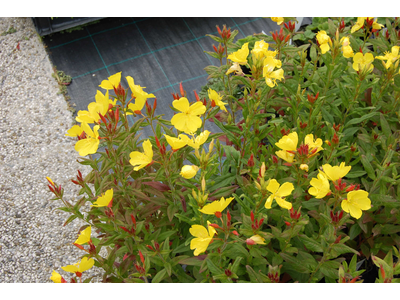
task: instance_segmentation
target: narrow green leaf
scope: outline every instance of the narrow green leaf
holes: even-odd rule
[[[152,280],[152,283],[160,283],[163,279],[167,277],[167,271],[165,268],[163,269],[156,274]]]
[[[372,180],[376,180],[375,171],[365,155],[362,155],[361,158],[361,162],[363,165],[368,175]]]

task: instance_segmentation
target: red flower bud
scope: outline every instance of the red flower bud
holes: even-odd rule
[[[288,42],[290,38],[290,34],[288,34],[285,39],[285,43],[287,43]]]
[[[195,95],[196,101],[200,101],[200,99],[195,89],[194,91],[193,91]]]
[[[218,211],[216,213],[215,211],[215,215],[217,218],[221,218],[222,217],[222,213]]]
[[[218,25],[216,27],[220,36],[222,37],[222,31],[220,29]]]
[[[285,220],[285,224],[289,227],[291,226],[291,223],[286,221]]]
[[[254,160],[253,154],[252,153],[247,163],[248,167],[250,167],[250,168],[254,166],[255,165]]]
[[[264,218],[263,218],[259,220],[258,224],[258,228],[263,224]]]
[[[233,233],[231,234],[237,235],[235,236],[239,236],[238,232],[235,230],[231,232]]]
[[[246,240],[246,244],[249,245],[254,245],[257,243],[255,241],[249,238],[247,239]]]
[[[252,210],[250,215],[252,223],[254,222],[254,214]]]
[[[272,154],[272,159],[273,163],[277,164],[278,163],[278,159],[277,156],[273,155]]]
[[[332,139],[332,144],[339,144],[339,138],[336,133],[335,131],[333,138]]]
[[[133,215],[132,213],[130,216],[132,221],[134,223],[135,229],[136,227],[136,219]]]
[[[231,220],[231,215],[228,209],[227,214],[227,218],[230,223]]]
[[[215,107],[216,105],[214,100],[212,100],[211,103],[211,107]]]
[[[337,244],[339,243],[341,239],[341,235],[339,235],[335,241],[334,243]]]
[[[229,277],[232,275],[232,272],[228,269],[225,270],[225,275]]]
[[[214,44],[212,45],[215,52],[218,53],[218,49],[217,48]]]
[[[141,262],[144,264],[145,260],[143,256],[143,255],[139,249],[139,254]]]

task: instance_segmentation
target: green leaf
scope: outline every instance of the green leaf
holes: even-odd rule
[[[352,225],[349,232],[349,236],[351,240],[358,236],[362,231],[361,227],[356,223]]]
[[[354,253],[358,255],[360,255],[359,252],[352,248],[344,244],[333,244],[331,250],[331,255],[332,253],[333,257],[336,257],[342,254],[347,253]]]
[[[312,251],[317,252],[323,252],[323,248],[322,247],[318,242],[313,239],[308,237],[308,236],[302,234],[302,235],[299,236],[299,238],[304,244],[306,248]]]
[[[354,124],[358,124],[364,121],[368,120],[378,114],[378,112],[373,112],[366,114],[359,118],[355,118],[350,120],[351,121],[346,122],[345,126],[351,125]]]
[[[375,171],[365,155],[362,155],[361,158],[361,162],[363,165],[368,175],[372,180],[376,180]]]
[[[346,178],[357,178],[362,176],[366,174],[368,172],[360,170],[358,171],[352,171],[346,175]]]
[[[202,255],[202,256],[191,257],[182,259],[178,261],[179,264],[186,265],[201,266],[206,256]]]
[[[72,215],[72,217],[71,215],[63,225],[64,226],[65,226],[71,222],[79,216],[76,215]]]
[[[308,269],[306,265],[304,265],[302,261],[295,257],[289,255],[285,253],[279,253],[280,256],[284,259],[286,263],[286,267],[300,273],[309,273],[310,270]]]
[[[382,128],[382,131],[386,137],[388,137],[392,134],[392,130],[391,130],[389,125],[384,115],[381,112],[380,117],[380,124]]]
[[[250,280],[253,283],[261,283],[263,282],[261,277],[254,271],[255,270],[250,267],[252,266],[246,265],[247,273],[249,274]]]
[[[167,209],[167,214],[169,221],[173,221],[172,220],[174,217],[175,213],[179,210],[178,206],[177,206],[173,203],[169,205]]]
[[[209,257],[207,257],[206,260],[207,265],[208,269],[212,274],[217,275],[222,274],[223,272],[222,270],[215,265]]]
[[[333,279],[337,279],[339,278],[338,274],[338,270],[340,266],[340,263],[336,261],[326,261],[321,265],[320,269],[323,274],[328,277]]]
[[[156,274],[152,280],[152,283],[160,283],[163,279],[167,277],[167,271],[165,268],[163,269]]]

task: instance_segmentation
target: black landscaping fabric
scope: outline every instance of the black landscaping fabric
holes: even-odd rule
[[[275,31],[280,27],[269,18],[239,17],[206,17],[202,18],[184,17],[159,17],[155,18],[135,17],[129,18],[121,17],[103,18],[97,23],[86,26],[81,30],[73,31],[69,33],[55,33],[44,38],[50,58],[57,69],[63,71],[72,77],[72,82],[67,88],[70,100],[75,106],[76,111],[86,110],[89,103],[95,101],[96,90],[106,91],[99,87],[101,81],[118,72],[122,71],[122,77],[121,84],[127,89],[126,76],[132,76],[136,84],[145,87],[144,91],[154,94],[157,98],[157,114],[165,114],[164,118],[169,120],[174,112],[169,108],[173,100],[171,93],[179,93],[179,83],[182,82],[184,88],[188,93],[189,102],[195,101],[193,90],[199,93],[201,89],[207,82],[207,74],[203,69],[209,65],[219,65],[219,61],[209,56],[203,51],[213,51],[212,44],[218,44],[205,34],[218,35],[216,25],[221,28],[225,24],[233,30],[237,28],[239,32],[236,39],[240,39],[255,33]],[[213,123],[207,122],[205,128],[212,132],[220,131]],[[150,98],[149,103],[154,101]]]

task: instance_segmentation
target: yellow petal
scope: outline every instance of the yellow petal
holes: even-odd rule
[[[173,107],[182,112],[185,113],[189,110],[189,102],[187,98],[183,97],[178,100],[174,100],[172,103]]]
[[[267,190],[272,193],[275,194],[278,190],[280,186],[280,184],[276,181],[278,180],[272,179],[271,179],[267,187]]]
[[[289,202],[278,196],[275,196],[275,199],[278,205],[283,208],[286,209],[290,210],[292,208],[292,204]]]
[[[188,232],[192,233],[190,234],[198,238],[207,238],[209,237],[207,229],[204,226],[200,225],[192,225]]]
[[[82,273],[83,272],[93,267],[94,263],[94,260],[92,259],[88,259],[87,257],[83,257],[81,262],[80,262],[78,271]]]
[[[62,276],[54,270],[53,269],[52,276],[49,278],[55,283],[61,283],[61,280]]]
[[[83,130],[79,125],[73,125],[75,126],[71,126],[73,127],[67,131],[68,133],[64,135],[73,137],[80,136],[82,134]]]
[[[287,135],[283,136],[275,145],[283,150],[289,151],[288,150],[292,151],[296,151],[298,142],[298,137],[297,132],[292,132]]]
[[[349,202],[357,204],[358,207],[363,210],[369,210],[371,207],[371,201],[368,197],[368,192],[362,190],[358,190],[356,191],[352,191],[348,193],[347,198],[347,199]]]
[[[78,267],[74,265],[68,265],[64,267],[62,267],[60,268],[67,272],[73,273],[78,272]]]
[[[110,189],[108,190],[98,198],[96,202],[95,202],[90,206],[99,207],[103,207],[108,206],[111,201],[113,197],[113,189]]]
[[[73,243],[81,245],[89,242],[91,238],[91,226],[88,226],[87,228],[80,232],[78,239]]]
[[[294,185],[293,184],[289,182],[286,182],[282,184],[279,189],[275,194],[278,196],[283,197],[285,197],[291,194],[294,189]]]

